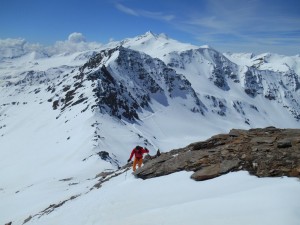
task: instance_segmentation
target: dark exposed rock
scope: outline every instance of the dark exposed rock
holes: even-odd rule
[[[250,97],[254,97],[262,93],[263,88],[262,83],[262,76],[261,74],[257,74],[255,70],[252,68],[248,68],[248,69],[245,73],[244,89],[245,93],[249,95]]]
[[[101,159],[106,160],[110,159],[109,153],[105,151],[99,151],[101,152],[97,153],[101,158]]]
[[[292,147],[292,145],[291,140],[287,139],[282,139],[284,140],[279,140],[277,143],[277,147],[280,148],[287,148]]]
[[[225,160],[218,164],[214,164],[203,168],[195,172],[191,177],[193,179],[197,181],[205,180],[210,179],[229,172],[234,169],[237,169],[238,165],[239,167],[240,160],[236,159],[237,160]]]
[[[27,223],[28,222],[32,219],[32,218],[31,214],[27,219],[24,220],[23,224]]]
[[[65,203],[73,200],[79,197],[80,196],[82,195],[80,194],[72,196],[71,197],[60,202],[56,204],[52,204],[48,207],[42,211],[32,216],[31,214],[27,219],[24,220],[23,224],[25,224],[29,222],[29,221],[35,217],[39,217],[39,218],[43,216],[43,215],[47,215],[54,211],[56,209],[60,207],[65,204]]]
[[[113,174],[113,171],[107,172],[103,172],[105,171],[102,172],[98,174],[97,174],[95,178],[99,178],[100,177],[105,178],[110,175]]]
[[[56,110],[58,108],[59,104],[59,100],[55,100],[53,103],[52,108],[53,106],[53,110]]]
[[[245,170],[259,177],[287,176],[300,177],[300,129],[278,129],[274,127],[269,127],[262,129],[257,129],[243,130],[233,129],[227,134],[222,134],[216,135],[205,141],[193,143],[184,148],[173,150],[145,162],[145,165],[134,173],[137,177],[144,179],[165,175],[180,171],[195,171],[191,178],[199,181],[213,178],[232,171]]]
[[[114,165],[115,165],[119,168],[120,168],[119,163],[120,162],[113,157],[111,157],[109,153],[105,151],[101,151],[97,153],[100,157],[102,160],[109,162]]]

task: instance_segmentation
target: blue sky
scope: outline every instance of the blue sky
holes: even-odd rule
[[[0,7],[0,39],[13,38],[22,38],[31,43],[38,43],[46,45],[51,45],[58,41],[66,40],[71,33],[76,32],[82,33],[87,41],[106,43],[110,40],[121,40],[128,37],[133,37],[144,33],[150,30],[155,34],[164,33],[173,39],[198,45],[209,45],[222,52],[230,51],[235,52],[253,52],[257,53],[272,52],[289,55],[300,54],[300,0],[294,0],[46,0],[1,0]]]

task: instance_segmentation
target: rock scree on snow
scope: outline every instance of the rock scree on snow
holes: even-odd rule
[[[197,181],[207,180],[234,171],[246,170],[251,174],[260,177],[278,177],[282,176],[295,177],[300,177],[300,129],[280,129],[273,127],[262,128],[246,130],[233,129],[227,134],[222,134],[216,135],[205,141],[197,142],[191,144],[183,148],[177,149],[164,153],[157,157],[146,157],[144,166],[133,173],[136,177],[144,179],[167,175],[179,171],[195,171],[190,177]]]

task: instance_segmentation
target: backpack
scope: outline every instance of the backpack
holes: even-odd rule
[[[140,146],[136,146],[135,150],[137,155],[138,155],[142,156],[143,154],[142,149],[144,149]]]

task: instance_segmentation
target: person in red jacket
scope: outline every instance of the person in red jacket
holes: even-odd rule
[[[136,165],[138,165],[139,169],[140,168],[143,162],[143,154],[145,153],[149,153],[149,150],[146,148],[144,148],[140,146],[136,146],[132,151],[130,155],[130,159],[129,157],[128,162],[130,162],[134,154],[135,157],[133,163],[133,171],[137,170],[136,169]]]

